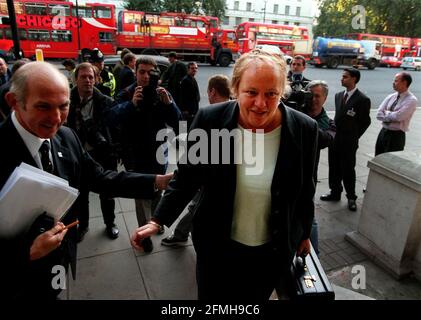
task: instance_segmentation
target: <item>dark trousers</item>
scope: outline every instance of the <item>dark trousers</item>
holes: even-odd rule
[[[384,153],[388,152],[403,151],[404,149],[406,138],[405,132],[400,130],[394,131],[396,130],[390,130],[382,128],[378,136],[375,147],[375,156]]]
[[[198,289],[198,298],[201,300],[226,300],[233,301],[237,300],[242,301],[267,301],[275,288],[278,288],[286,268],[281,268],[279,259],[271,244],[267,244],[256,247],[247,246],[231,240],[226,246],[221,247],[219,253],[197,252],[197,266],[196,273]]]
[[[356,159],[356,154],[358,147],[356,144],[350,144],[343,141],[335,139],[333,145],[329,147],[328,153],[329,171],[329,186],[333,195],[340,195],[343,189],[342,186],[342,182],[345,189],[347,198],[353,200],[357,199],[355,192],[356,175],[355,171]]]
[[[114,198],[110,198],[105,195],[100,194],[100,204],[103,218],[105,225],[110,225],[114,223],[115,217],[115,202]],[[80,197],[81,209],[80,213],[78,217],[79,221],[79,228],[82,229],[87,228],[89,224],[89,190],[81,190],[79,197]],[[104,155],[94,150],[89,152],[93,159],[102,165],[104,169],[117,171],[117,159],[111,155]]]

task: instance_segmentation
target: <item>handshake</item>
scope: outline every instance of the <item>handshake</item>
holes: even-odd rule
[[[160,190],[165,190],[173,176],[173,173],[168,173],[170,174],[160,175],[156,175],[154,185],[155,185],[155,189]]]

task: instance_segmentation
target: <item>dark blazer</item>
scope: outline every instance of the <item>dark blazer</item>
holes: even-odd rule
[[[353,146],[358,146],[358,140],[364,133],[371,123],[370,114],[371,100],[359,90],[357,88],[353,95],[348,100],[343,107],[342,103],[344,92],[343,90],[335,95],[335,107],[336,111],[334,120],[336,127],[336,133],[335,140],[350,144]]]
[[[134,72],[130,67],[125,65],[121,70],[119,76],[119,78],[117,86],[116,94],[118,94],[122,89],[126,88],[131,85],[136,81],[135,73]]]
[[[179,107],[183,114],[186,113],[190,116],[195,115],[199,109],[200,95],[199,88],[196,79],[190,76],[191,75],[187,75],[181,80],[180,87],[180,100]]]
[[[67,126],[75,130],[83,146],[87,141],[94,149],[103,148],[108,150],[108,152],[112,152],[118,141],[118,134],[117,130],[112,131],[107,124],[107,114],[110,110],[116,104],[112,98],[103,94],[96,88],[94,88],[92,99],[93,105],[93,111],[92,120],[84,121],[78,118],[80,110],[80,98],[77,87],[75,87],[71,90],[70,101],[70,105],[69,114],[67,120]]]
[[[154,175],[147,175],[131,173],[108,171],[104,171],[102,167],[92,159],[82,146],[74,131],[63,126],[51,140],[51,149],[54,167],[54,174],[67,180],[71,186],[80,190],[83,186],[97,193],[104,193],[112,197],[121,197],[136,198],[140,197],[151,198],[154,192]],[[29,249],[33,240],[28,238],[28,234],[24,234],[12,239],[5,239],[0,237],[0,251],[2,255],[2,262],[0,266],[0,274],[2,286],[0,290],[0,295],[7,295],[7,299],[24,297],[35,298],[54,297],[58,292],[51,292],[51,277],[55,276],[51,272],[52,265],[59,264],[66,266],[71,262],[73,272],[75,271],[76,259],[76,227],[68,231],[60,247],[48,255],[34,262],[29,262]],[[0,157],[0,187],[1,189],[13,171],[22,162],[37,167],[36,163],[14,126],[10,116],[0,127],[0,138],[3,150],[9,150]],[[63,223],[67,224],[74,221],[80,205],[77,200],[63,219]],[[22,195],[23,200],[30,195]]]
[[[113,107],[109,113],[109,123],[111,128],[121,129],[121,141],[122,149],[121,156],[126,170],[131,170],[139,172],[145,172],[161,174],[165,173],[165,165],[158,163],[156,156],[157,151],[164,142],[156,140],[157,132],[168,127],[172,127],[178,136],[178,125],[181,118],[181,113],[174,101],[170,104],[166,105],[158,99],[148,100],[146,98],[140,102],[138,106],[133,105],[132,100],[137,84],[135,83],[130,86],[122,90],[117,97],[119,104]]]
[[[282,122],[280,148],[272,182],[271,192],[272,200],[270,224],[273,242],[284,261],[290,261],[300,241],[309,238],[314,214],[314,204],[313,199],[315,188],[313,181],[313,172],[317,147],[318,131],[316,122],[307,116],[281,104]],[[230,240],[234,201],[236,189],[236,166],[234,162],[234,140],[230,139],[230,164],[204,164],[192,165],[179,163],[175,175],[156,210],[154,216],[158,221],[168,226],[171,225],[200,188],[201,193],[193,223],[193,243],[198,254],[213,254],[217,256]],[[202,128],[211,137],[211,129],[225,129],[232,130],[238,127],[239,109],[237,101],[231,101],[200,108],[193,122],[191,129]],[[221,163],[222,147],[219,151]],[[212,154],[208,151],[209,156],[208,163]]]

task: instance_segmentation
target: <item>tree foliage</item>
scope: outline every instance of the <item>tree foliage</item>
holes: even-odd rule
[[[421,37],[421,24],[417,23],[421,18],[421,0],[320,0],[320,15],[318,19],[318,24],[314,29],[314,35],[339,36],[349,33],[368,33],[414,37]],[[364,7],[365,11],[365,26],[363,29],[354,27],[352,23],[360,12],[356,13],[352,13],[352,8],[358,5]]]
[[[225,13],[225,0],[208,0],[204,1],[192,0],[126,0],[124,7],[129,10],[133,10],[149,12],[159,12],[163,11],[174,12],[180,12],[196,14],[203,14],[217,17],[221,19]]]

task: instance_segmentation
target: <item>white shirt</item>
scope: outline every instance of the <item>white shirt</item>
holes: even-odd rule
[[[398,101],[392,112],[390,108],[395,101],[399,93],[396,92],[387,96],[380,106],[377,112],[377,119],[381,121],[383,128],[396,131],[400,130],[405,132],[409,131],[409,124],[412,117],[416,109],[418,100],[408,89],[408,91],[401,93]]]
[[[257,135],[264,135],[264,153],[256,156],[264,156],[263,161],[263,169],[261,173],[256,175],[247,174],[247,168],[250,168],[250,164],[242,163],[236,165],[237,169],[236,191],[234,201],[234,208],[231,232],[231,238],[236,241],[245,245],[252,246],[257,246],[265,244],[271,240],[269,225],[269,219],[271,212],[271,187],[279,150],[281,135],[281,126],[268,133],[258,133],[244,134],[245,129],[239,127],[242,133],[244,143],[236,143],[235,148],[236,156],[242,157],[238,153],[242,152],[242,147],[247,153],[246,149],[254,148],[254,152],[257,153],[255,146]]]
[[[355,87],[355,88],[349,91],[344,91],[343,95],[344,97],[346,93],[347,94],[347,98],[345,102],[346,104],[347,102],[355,92],[357,89],[357,87]]]
[[[41,158],[39,152],[39,150],[42,144],[45,140],[47,140],[51,143],[50,139],[43,139],[36,136],[31,133],[24,128],[19,122],[16,117],[15,111],[13,111],[11,116],[13,124],[24,142],[29,151],[31,155],[34,159],[40,169],[43,169],[41,162]],[[51,149],[50,151],[50,160],[51,158]]]

